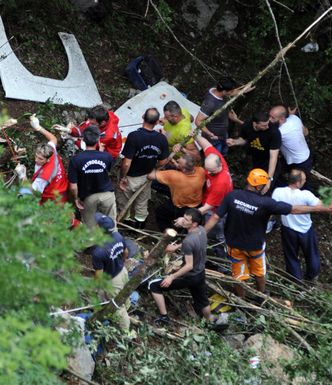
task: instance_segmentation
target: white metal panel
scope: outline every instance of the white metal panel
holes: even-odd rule
[[[0,75],[3,87],[5,91],[5,96],[9,98],[28,100],[39,102],[44,102],[50,99],[56,104],[63,104],[68,103],[85,108],[90,108],[102,103],[98,90],[78,43],[74,35],[61,32],[58,33],[64,46],[68,59],[68,74],[64,80],[60,80],[35,76],[23,66],[13,51],[8,41],[1,17],[0,18]]]

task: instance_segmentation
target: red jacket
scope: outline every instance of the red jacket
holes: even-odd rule
[[[41,204],[47,200],[55,200],[58,193],[61,197],[62,195],[61,202],[66,202],[67,200],[68,179],[61,159],[55,151],[49,160],[40,169],[36,171],[32,178],[33,182],[36,178],[40,178],[47,181],[48,183],[43,192],[41,196]]]
[[[116,158],[119,154],[121,150],[122,146],[122,137],[118,127],[119,118],[111,111],[108,111],[109,119],[105,127],[100,130],[101,135],[100,142],[105,145],[105,150],[112,155],[113,158]],[[89,119],[78,126],[79,127],[73,127],[71,133],[72,136],[77,137],[82,137],[84,131],[89,125],[93,124]],[[80,141],[75,142],[80,148]]]

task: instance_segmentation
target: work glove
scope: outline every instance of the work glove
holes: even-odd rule
[[[30,116],[30,124],[33,129],[37,131],[39,131],[43,128],[40,125],[39,119],[37,118],[35,114],[34,114]]]
[[[20,181],[25,180],[26,178],[26,169],[25,165],[19,163],[16,167],[15,170],[16,173]]]
[[[67,133],[69,134],[71,133],[71,129],[70,127],[66,127],[59,124],[55,124],[51,127],[54,129],[63,133]]]

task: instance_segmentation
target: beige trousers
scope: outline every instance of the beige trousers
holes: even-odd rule
[[[145,221],[148,215],[148,202],[151,197],[151,181],[147,180],[147,175],[137,177],[133,177],[127,176],[128,182],[128,187],[126,191],[118,189],[116,194],[117,204],[119,208],[120,213],[128,201],[132,196],[140,187],[148,181],[148,184],[147,186],[136,199],[133,204],[134,209],[135,217],[138,221]],[[129,213],[126,214],[128,219],[130,217]]]
[[[116,217],[117,213],[115,196],[114,192],[102,192],[100,193],[96,193],[89,196],[84,200],[84,210],[81,211],[82,220],[88,228],[93,228],[96,224],[94,217],[95,213],[98,211],[105,215],[110,216],[116,224]]]
[[[123,268],[120,272],[116,277],[112,278],[112,285],[114,290],[113,294],[114,298],[122,289],[129,280],[128,273],[126,267],[123,267]],[[129,330],[130,322],[130,320],[127,312],[126,305],[124,304],[117,310],[116,315],[118,316],[119,320],[119,325],[122,329],[127,330]]]

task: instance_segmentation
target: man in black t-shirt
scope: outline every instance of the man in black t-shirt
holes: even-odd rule
[[[227,142],[228,146],[247,145],[248,152],[252,159],[252,168],[260,168],[266,171],[269,176],[269,181],[262,190],[262,194],[264,194],[272,187],[273,183],[271,183],[276,177],[276,171],[279,152],[281,145],[281,135],[277,125],[269,122],[269,113],[260,111],[253,115],[252,119],[244,122],[236,117],[236,121],[242,125],[240,137],[236,139],[228,139]]]
[[[69,164],[68,177],[70,184],[70,190],[74,197],[76,206],[81,212],[83,222],[90,228],[96,225],[94,215],[98,210],[105,215],[110,216],[114,221],[116,218],[116,207],[115,196],[112,184],[108,174],[112,165],[112,157],[109,153],[96,150],[99,140],[100,134],[98,126],[91,125],[84,130],[83,137],[86,144],[86,151],[80,153],[71,158]]]
[[[148,108],[143,116],[143,126],[137,130],[129,134],[122,152],[124,158],[121,165],[119,189],[117,196],[117,200],[120,211],[125,205],[134,193],[144,184],[148,182],[147,176],[156,166],[165,164],[169,154],[167,138],[162,134],[154,130],[155,125],[159,122],[160,115],[156,108]],[[148,202],[151,197],[151,182],[150,182],[136,199],[133,205],[135,214],[134,219],[131,221],[134,227],[143,228],[148,214]],[[130,213],[127,213],[127,220],[130,220]]]
[[[261,191],[268,182],[269,178],[267,172],[261,169],[253,169],[249,174],[247,180],[248,183],[245,190],[234,190],[227,195],[217,210],[212,216],[205,226],[207,232],[211,230],[219,220],[227,214],[225,225],[225,236],[228,249],[228,254],[232,264],[232,274],[234,278],[242,281],[250,278],[250,274],[254,275],[256,280],[257,290],[264,292],[265,288],[265,275],[266,271],[265,258],[265,236],[266,226],[270,215],[275,214],[301,214],[324,211],[332,211],[332,207],[293,205],[283,202],[278,202],[269,197],[261,195]],[[236,285],[235,290],[240,297],[244,297],[245,291],[240,285]]]

